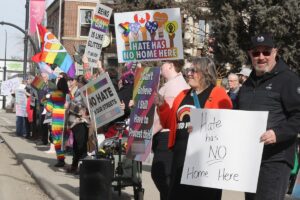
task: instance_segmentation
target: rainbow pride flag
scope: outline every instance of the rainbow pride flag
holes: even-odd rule
[[[88,95],[89,95],[96,91],[100,88],[108,83],[106,78],[105,78],[101,80],[88,88],[87,91]]]
[[[39,90],[43,89],[43,88],[45,85],[45,83],[42,77],[38,76],[36,76],[33,81],[32,80],[31,86],[37,90]]]
[[[38,53],[32,57],[32,61],[37,62],[35,63],[44,62],[50,64],[55,64],[59,66],[63,72],[65,72],[70,77],[74,78],[75,76],[76,68],[75,70],[75,65],[71,57],[64,47],[62,45],[55,36],[44,27],[39,24],[38,25],[39,35],[40,35],[42,47],[41,48],[41,52]]]

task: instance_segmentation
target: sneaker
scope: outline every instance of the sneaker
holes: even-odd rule
[[[64,160],[60,160],[53,166],[59,168],[66,166],[65,165],[65,164]]]

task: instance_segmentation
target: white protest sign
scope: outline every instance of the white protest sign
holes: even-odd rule
[[[243,111],[233,110],[211,109],[191,109],[191,123],[193,127],[192,133],[190,133],[188,143],[181,181],[182,184],[200,186],[212,188],[250,192],[255,193],[257,185],[258,178],[263,148],[263,143],[260,143],[260,137],[266,130],[268,112],[256,111]]]
[[[109,25],[110,18],[112,13],[112,9],[98,2],[96,7],[94,13],[91,23],[90,31],[85,50],[85,55],[87,56],[89,64],[89,67],[93,67],[97,66],[97,61],[99,60],[101,53],[102,48],[102,44],[106,34],[108,33]]]
[[[16,102],[15,100],[16,108],[16,116],[27,117],[26,104],[27,106],[27,98],[25,93],[25,89],[17,89],[15,90],[15,94]]]
[[[150,10],[127,12],[114,14],[117,46],[118,61],[119,63],[135,61],[145,61],[170,60],[183,59],[183,52],[182,33],[180,9],[178,8],[173,8],[169,9]]]
[[[84,100],[88,99],[89,107],[92,116],[94,115],[95,120],[97,128],[102,126],[106,124],[123,115],[124,115],[124,111],[120,107],[120,101],[117,94],[115,89],[108,74],[109,73],[103,73],[96,79],[91,81],[80,89],[81,94]]]
[[[1,87],[1,95],[9,95],[19,86],[21,81],[20,80],[18,77],[15,77],[15,78],[7,80],[2,82]]]

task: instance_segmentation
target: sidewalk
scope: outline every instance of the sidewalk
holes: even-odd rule
[[[35,141],[30,140],[18,137],[15,134],[15,113],[7,113],[3,110],[0,110],[0,121],[2,122],[0,125],[0,136],[15,155],[20,163],[22,163],[25,168],[28,172],[36,181],[44,191],[48,195],[53,199],[58,200],[79,200],[79,176],[67,174],[63,169],[55,168],[56,158],[55,154],[47,154],[43,151],[49,150],[49,146],[41,145],[36,145]],[[142,182],[143,188],[145,188],[145,193],[144,200],[159,199],[159,195],[150,177],[150,165],[143,165]],[[122,192],[121,198],[113,193],[113,199],[129,200],[133,199],[133,191],[132,187],[126,187]],[[66,155],[66,163],[71,164],[72,160],[72,156]]]

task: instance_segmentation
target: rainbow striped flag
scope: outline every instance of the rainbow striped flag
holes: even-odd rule
[[[37,90],[39,90],[43,89],[43,88],[45,85],[45,83],[42,77],[38,76],[36,76],[33,81],[32,80],[31,86]]]
[[[64,47],[63,46],[54,35],[50,32],[44,27],[39,24],[38,25],[39,35],[40,35],[42,47],[41,48],[41,52],[38,53],[32,57],[32,61],[39,63],[40,62],[44,62],[50,64],[55,64],[59,66],[62,70],[64,72],[70,77],[74,78],[76,72],[75,65],[71,57]]]

